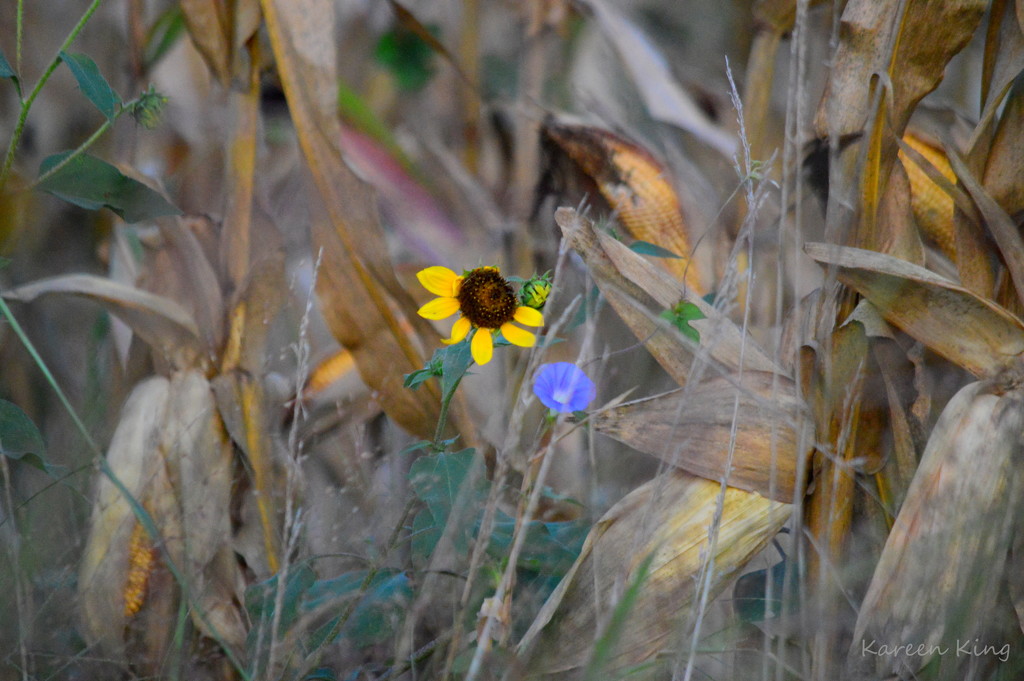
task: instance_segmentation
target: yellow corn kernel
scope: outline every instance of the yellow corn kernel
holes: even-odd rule
[[[953,219],[954,215],[954,203],[952,198],[937,184],[911,159],[901,150],[898,155],[907,173],[911,190],[911,206],[915,219],[927,238],[933,241],[946,256],[956,263],[956,254]],[[957,179],[945,154],[941,149],[930,144],[912,133],[907,132],[903,139],[906,144],[918,152],[946,177],[951,182],[955,184]]]
[[[125,587],[123,595],[124,601],[124,617],[131,617],[139,611],[144,603],[148,581],[155,563],[155,550],[145,529],[141,523],[136,522],[129,540],[128,552],[129,564]]]

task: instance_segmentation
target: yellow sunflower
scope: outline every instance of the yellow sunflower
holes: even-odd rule
[[[493,335],[499,331],[510,343],[523,347],[532,347],[537,339],[533,333],[512,325],[513,321],[527,326],[540,327],[544,324],[542,314],[534,308],[520,305],[511,285],[500,273],[498,267],[479,267],[459,275],[445,267],[434,265],[417,273],[417,278],[426,289],[439,297],[423,305],[418,312],[420,316],[433,320],[442,320],[458,312],[462,314],[452,328],[450,338],[443,341],[447,344],[454,344],[464,339],[471,330],[476,330],[471,341],[471,355],[480,366],[490,361],[493,353]]]

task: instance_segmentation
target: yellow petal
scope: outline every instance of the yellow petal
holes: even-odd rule
[[[428,319],[437,320],[444,319],[459,311],[459,303],[457,299],[452,297],[439,297],[425,304],[418,310],[418,314],[423,317]]]
[[[464,317],[460,317],[453,326],[451,332],[451,337],[448,339],[442,339],[442,342],[446,344],[454,344],[459,342],[465,338],[471,328],[471,324],[468,319]]]
[[[448,268],[441,266],[433,266],[420,271],[416,275],[418,280],[427,290],[436,295],[443,297],[454,297],[457,293],[456,283],[460,278],[456,273]]]
[[[530,347],[534,346],[536,339],[535,335],[531,332],[518,328],[510,323],[506,323],[500,327],[501,332],[506,340],[515,345],[522,347]]]
[[[533,308],[525,306],[519,306],[514,313],[514,320],[527,326],[539,327],[544,325],[543,316],[541,312]]]
[[[491,360],[493,352],[493,345],[492,334],[490,330],[481,328],[476,331],[471,342],[471,355],[478,365],[483,365],[487,363]]]

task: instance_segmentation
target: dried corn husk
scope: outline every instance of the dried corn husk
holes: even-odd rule
[[[188,594],[193,622],[201,632],[238,651],[244,644],[246,632],[237,604],[241,602],[242,577],[231,547],[231,529],[228,515],[232,480],[231,449],[215,409],[210,385],[200,372],[179,372],[170,379],[155,376],[138,385],[127,401],[107,455],[107,466],[149,516],[150,524],[137,517],[136,509],[107,476],[100,478],[79,583],[83,630],[89,642],[100,643],[111,655],[119,656],[127,643],[126,626],[153,609],[174,611],[178,589],[154,589],[149,583],[154,571],[174,566]],[[141,633],[151,644],[144,653],[160,660],[158,647],[166,644],[174,629],[170,621],[162,632],[152,632],[152,617]]]
[[[766,545],[790,516],[792,506],[675,470],[662,475],[631,492],[595,524],[577,561],[549,599],[520,644],[520,649],[540,648],[529,669],[536,674],[557,674],[559,678],[575,678],[593,653],[595,639],[599,636],[625,587],[634,581],[639,567],[653,554],[646,578],[621,634],[609,655],[607,668],[598,671],[605,675],[648,660],[680,640],[693,621],[696,578],[710,552],[713,565],[709,597],[713,598],[755,553]],[[712,545],[709,534],[722,493],[722,515],[716,539]]]
[[[1024,423],[1024,392],[1018,389],[1002,394],[995,381],[975,382],[962,388],[946,406],[932,433],[918,469],[877,564],[869,590],[861,606],[847,664],[857,677],[873,678],[893,672],[914,673],[930,662],[940,648],[954,652],[960,643],[982,635],[997,600],[1015,523],[1021,509],[1020,469]],[[891,655],[864,655],[865,645],[870,651],[885,643],[895,647],[901,643],[923,644],[923,648],[899,651]],[[961,664],[956,655],[940,660],[943,666]]]
[[[788,378],[763,372],[748,371],[740,375],[716,377],[697,385],[629,403],[593,416],[592,422],[596,430],[691,473],[720,481],[728,470],[727,483],[734,487],[756,492],[779,501],[792,502],[799,486],[798,475],[812,442],[809,432],[800,433],[805,426],[802,403],[796,396],[794,383]],[[735,419],[735,447],[730,447]]]
[[[679,199],[666,168],[641,146],[600,128],[550,122],[544,127],[545,134],[582,168],[583,172],[594,181],[622,224],[634,238],[658,245],[678,255],[680,259],[659,259],[662,266],[679,280],[685,282],[691,293],[701,296],[707,293],[710,285],[703,267],[692,259],[695,243],[688,231]]]
[[[732,369],[742,366],[746,369],[782,373],[778,365],[731,321],[699,297],[687,291],[682,284],[613,238],[595,230],[592,222],[572,209],[563,207],[556,210],[555,219],[569,245],[580,254],[602,293],[627,325],[669,375],[682,386],[689,379],[693,357],[697,351],[705,352],[710,359]],[[674,331],[668,324],[657,318],[657,313],[682,301],[693,303],[707,318],[690,322],[700,335],[699,348]]]

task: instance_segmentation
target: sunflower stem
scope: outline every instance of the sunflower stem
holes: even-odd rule
[[[443,436],[447,421],[450,405],[459,384],[465,374],[464,370],[462,374],[453,380],[451,387],[442,397],[441,406],[433,443],[433,449],[441,453],[445,448],[443,441]]]

